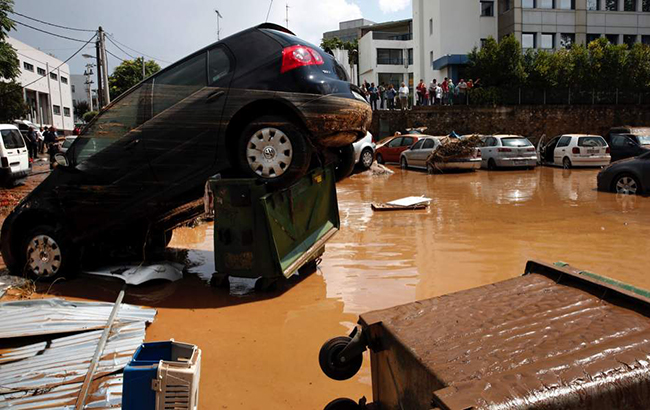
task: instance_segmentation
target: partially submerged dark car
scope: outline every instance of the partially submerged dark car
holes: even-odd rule
[[[58,168],[13,210],[2,227],[2,255],[10,271],[50,279],[75,271],[82,257],[105,252],[98,244],[131,242],[143,249],[149,245],[167,245],[170,229],[201,215],[205,181],[213,175],[257,178],[278,187],[288,186],[306,173],[312,162],[319,166],[334,160],[333,153],[343,150],[353,155],[352,143],[365,136],[371,117],[370,108],[358,86],[351,85],[343,68],[330,55],[298,38],[282,26],[263,24],[229,37],[194,53],[161,71],[129,90],[104,109],[82,132],[64,155],[57,155]]]
[[[606,191],[629,195],[640,194],[650,194],[650,150],[637,157],[621,160],[613,163],[599,172],[597,179],[598,189],[602,191]]]
[[[605,137],[606,140],[611,149],[611,158],[613,162],[624,159],[638,156],[650,151],[650,128],[624,126],[622,127],[615,127],[611,129]]]

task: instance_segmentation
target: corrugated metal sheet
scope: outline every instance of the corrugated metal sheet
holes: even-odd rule
[[[73,409],[98,343],[113,305],[109,303],[85,302],[71,302],[59,299],[32,300],[0,304],[0,331],[19,336],[78,331],[82,332],[70,336],[60,337],[48,341],[0,351],[0,408],[21,409]],[[120,373],[144,340],[146,323],[152,322],[156,313],[155,309],[146,309],[130,305],[121,305],[118,314],[98,363],[90,394],[86,402],[86,409],[112,409],[121,407],[122,378]],[[27,323],[32,325],[31,331]]]
[[[95,302],[83,302],[69,301],[53,298],[51,299],[28,300],[0,303],[0,338],[5,338],[73,332],[104,328],[113,307],[113,303]],[[151,323],[156,313],[155,309],[144,309],[135,305],[122,304],[117,317],[118,322],[146,322]]]

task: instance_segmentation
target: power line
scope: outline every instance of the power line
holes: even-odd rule
[[[111,35],[107,33],[107,37],[108,37],[113,40],[118,44],[140,55],[151,58],[151,59],[155,60],[169,64],[171,64],[171,62],[158,58],[152,56],[141,52],[130,47],[120,42]]]
[[[85,32],[96,32],[96,30],[84,29],[69,27],[51,23],[31,17],[14,11],[9,11],[12,13],[28,19],[31,20],[44,24],[59,28],[76,31]]]
[[[118,45],[109,37],[107,35],[108,40],[114,45],[121,51],[126,55],[133,59],[137,59],[135,57],[125,51]]]
[[[271,0],[270,3],[269,8],[267,12],[266,20],[264,21],[268,22],[268,20],[271,9],[273,2],[273,0]]]
[[[106,52],[117,59],[121,61],[125,61],[125,59],[119,57],[114,54],[107,49],[106,48]]]
[[[85,41],[83,40],[65,36],[54,33],[44,30],[38,28],[21,22],[16,20],[11,19],[14,23],[30,28],[37,31],[57,37],[73,41],[84,43]]]

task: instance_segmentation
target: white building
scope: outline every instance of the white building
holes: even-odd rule
[[[93,83],[87,85],[87,78],[85,75],[71,74],[71,81],[72,103],[73,109],[78,102],[87,102],[91,110],[97,110],[98,104],[96,89],[91,89]],[[75,117],[75,123],[79,123],[83,119]],[[94,81],[91,78],[90,81]],[[92,95],[92,101],[90,100]]]
[[[360,84],[365,80],[369,83],[382,84],[393,84],[397,89],[403,81],[413,90],[414,67],[413,52],[413,39],[412,20],[405,20],[371,25],[361,28],[362,36],[359,41],[359,68]]]
[[[30,109],[27,119],[40,126],[48,126],[53,125],[61,132],[70,133],[74,128],[72,99],[69,66],[58,59],[8,36],[8,42],[16,51],[19,60],[21,73],[17,80],[24,86],[24,94],[25,100]]]
[[[642,42],[650,45],[650,0],[446,0],[413,0],[413,18],[415,78],[423,78],[428,82],[434,78],[441,80],[445,77],[451,77],[457,82],[462,76],[468,53],[475,47],[480,47],[482,41],[491,36],[498,39],[511,34],[517,38],[524,48],[546,49],[553,50],[568,46],[574,42],[584,44],[603,36],[614,44]]]

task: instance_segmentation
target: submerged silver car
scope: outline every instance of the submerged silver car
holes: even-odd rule
[[[375,157],[376,144],[374,143],[372,134],[369,132],[367,132],[365,137],[358,141],[353,144],[354,150],[355,164],[360,165],[364,170],[369,169],[374,161]]]
[[[425,169],[430,173],[434,173],[438,171],[445,171],[449,170],[453,171],[474,170],[480,168],[481,161],[479,149],[473,149],[474,153],[470,156],[451,159],[443,162],[435,162],[435,164],[428,163],[427,160],[432,152],[442,144],[450,142],[449,137],[445,136],[423,136],[420,140],[407,150],[401,153],[400,160],[400,164],[402,169],[415,168]]]
[[[536,150],[532,143],[525,137],[518,135],[492,135],[480,137],[483,143],[479,148],[482,156],[482,168],[486,168],[491,170],[503,167],[521,167],[532,168],[537,165],[537,155]]]

